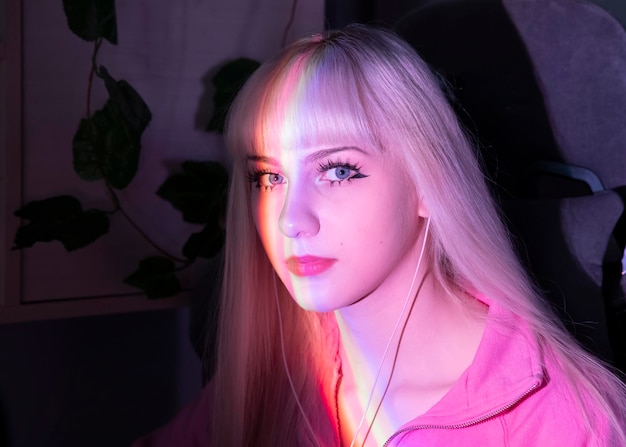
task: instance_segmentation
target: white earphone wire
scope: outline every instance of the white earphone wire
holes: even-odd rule
[[[412,292],[422,260],[424,252],[429,231],[430,221],[428,217],[426,225],[425,233],[420,253],[414,275],[402,309],[387,343],[380,362],[364,411],[349,447],[353,447],[366,418],[367,413],[372,402],[376,387],[378,381],[392,341],[400,325],[403,316],[408,306]],[[391,377],[389,377],[389,381],[391,381]]]
[[[377,383],[380,377],[382,369],[393,339],[399,327],[409,302],[410,298],[417,276],[422,261],[430,226],[430,219],[428,219],[426,225],[425,233],[419,257],[409,290],[402,309],[387,343],[382,357],[364,410],[358,426],[351,443],[349,447],[353,447],[366,418],[367,412],[372,402]],[[278,318],[282,358],[284,368],[296,403],[313,438],[318,447],[321,447],[320,443],[305,411],[301,403],[290,373],[287,361],[284,343],[284,331],[282,321],[282,314],[278,297],[278,293],[276,279],[276,275],[274,272],[273,279]]]

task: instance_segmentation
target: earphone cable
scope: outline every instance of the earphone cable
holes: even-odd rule
[[[426,225],[425,233],[420,253],[417,264],[409,290],[402,309],[390,337],[389,338],[381,359],[364,411],[349,447],[353,447],[366,418],[367,412],[372,402],[377,383],[380,377],[381,372],[392,341],[400,325],[403,316],[408,306],[412,292],[422,260],[429,231],[430,219],[428,218]],[[391,380],[391,375],[389,379],[387,386]]]

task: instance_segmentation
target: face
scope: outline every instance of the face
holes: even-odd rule
[[[422,228],[417,193],[413,184],[406,179],[400,168],[377,150],[349,142],[334,141],[329,143],[283,150],[267,148],[262,152],[248,156],[249,177],[251,184],[251,203],[258,233],[275,271],[299,305],[308,310],[324,312],[343,308],[376,295],[394,293],[394,282],[400,277],[411,276],[416,264],[415,252]],[[405,284],[402,293],[406,294]]]

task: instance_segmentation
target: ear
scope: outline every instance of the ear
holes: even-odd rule
[[[418,209],[418,216],[422,218],[428,218],[431,216],[430,215],[424,201],[422,197],[420,196],[419,200]]]

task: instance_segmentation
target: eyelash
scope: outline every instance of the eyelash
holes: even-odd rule
[[[340,184],[345,181],[349,182],[354,179],[363,178],[368,177],[360,172],[361,167],[355,164],[350,163],[349,161],[343,162],[339,160],[334,161],[329,159],[318,165],[318,172],[323,173],[335,168],[345,168],[355,173],[352,176],[341,180],[330,180],[330,185]],[[247,180],[255,185],[256,188],[264,188],[265,191],[271,191],[276,185],[266,186],[268,185],[261,185],[261,177],[265,175],[281,175],[268,169],[250,170],[247,175]]]
[[[340,184],[344,181],[349,182],[354,179],[364,178],[368,176],[361,173],[361,167],[358,165],[350,163],[348,159],[345,163],[340,160],[334,161],[329,159],[325,162],[318,164],[318,172],[323,173],[328,171],[334,168],[345,168],[351,171],[355,171],[353,175],[345,179],[340,180],[330,181],[330,185]]]
[[[262,176],[267,175],[281,175],[268,169],[260,169],[258,170],[253,170],[248,172],[247,176],[248,182],[255,184],[255,187],[259,189],[263,187],[265,191],[271,191],[276,185],[269,186],[265,186],[261,185],[260,180]]]

